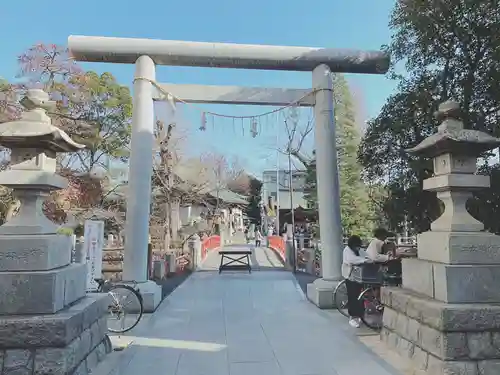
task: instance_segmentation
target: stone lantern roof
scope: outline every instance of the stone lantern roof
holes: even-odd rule
[[[483,132],[475,130],[464,129],[464,125],[461,120],[461,116],[459,104],[454,101],[448,101],[441,104],[436,114],[436,118],[442,122],[438,128],[438,132],[426,138],[416,146],[407,150],[407,152],[417,155],[430,158],[447,153],[460,154],[460,155],[477,156],[484,152],[500,146],[500,139]]]
[[[26,110],[22,115],[20,119],[13,121],[0,124],[0,144],[10,149],[27,148],[35,148],[57,152],[73,152],[86,147],[75,142],[63,131],[51,124],[51,119],[46,115],[46,110],[54,108],[55,102],[49,100],[49,95],[42,90],[36,89],[29,89],[25,97],[20,102]]]
[[[19,213],[5,224],[0,227],[0,235],[52,235],[56,233],[57,227],[43,215],[42,208],[44,199],[51,191],[66,188],[67,180],[56,173],[57,166],[56,159],[58,152],[67,152],[76,151],[85,147],[73,141],[65,132],[52,125],[46,110],[54,106],[54,102],[50,101],[48,94],[41,90],[28,90],[21,103],[27,109],[19,120],[0,124],[0,144],[11,149],[10,162],[10,168],[0,173],[0,184],[13,189],[13,194],[21,203]]]

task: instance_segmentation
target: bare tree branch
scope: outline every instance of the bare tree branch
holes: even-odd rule
[[[312,132],[313,128],[313,121],[310,117],[305,123],[300,121],[298,111],[296,108],[292,108],[286,117],[284,121],[286,137],[286,142],[283,148],[277,148],[277,151],[284,155],[290,155],[306,167],[312,159],[304,155],[303,147],[306,140]],[[293,165],[298,169],[296,165]]]

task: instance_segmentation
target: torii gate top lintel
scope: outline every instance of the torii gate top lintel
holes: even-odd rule
[[[124,63],[135,63],[138,58],[143,55],[150,56],[157,65],[252,69],[269,70],[311,71],[319,65],[326,64],[333,72],[344,73],[383,74],[388,71],[390,60],[389,55],[381,51],[339,50],[341,49],[284,46],[258,45],[160,40],[150,39],[124,38],[83,36],[69,36],[68,44],[71,55],[78,61]]]

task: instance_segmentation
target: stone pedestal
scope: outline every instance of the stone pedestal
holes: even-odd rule
[[[194,264],[194,269],[199,269],[201,266],[203,260],[202,257],[202,243],[200,237],[196,234],[194,234],[188,241],[188,245],[189,251],[193,254]]]
[[[412,361],[415,374],[484,375],[493,375],[500,374],[500,304],[456,304],[443,302],[418,294],[407,289],[395,288],[383,288],[382,293],[382,300],[385,305],[383,320],[384,326],[381,335],[381,340],[398,351],[400,355]]]
[[[61,375],[88,374],[111,348],[106,344],[108,295],[94,294],[86,297],[86,284],[87,268],[85,264],[71,262],[72,238],[61,234],[56,234],[57,227],[45,217],[42,211],[43,200],[52,191],[66,187],[66,180],[55,174],[57,152],[74,151],[84,146],[76,144],[62,131],[52,125],[44,110],[49,103],[47,94],[39,90],[28,90],[28,95],[20,102],[29,110],[17,121],[0,124],[0,144],[12,149],[10,170],[0,172],[0,184],[13,189],[13,195],[21,201],[19,213],[0,228],[0,375],[35,375],[56,374]]]
[[[382,338],[388,345],[397,349],[401,355],[411,359],[417,369],[429,374],[448,374],[487,375],[500,374],[500,292],[498,285],[500,274],[500,236],[482,232],[426,232],[418,236],[419,259],[403,259],[403,288],[384,288],[382,292],[382,300],[386,307],[384,311]]]
[[[69,307],[54,314],[18,315],[3,316],[0,320],[0,363],[2,375],[83,374],[89,374],[111,349],[106,341],[108,299],[107,295],[95,294],[88,297],[84,297]]]
[[[489,177],[476,175],[476,155],[499,145],[500,140],[477,131],[464,129],[456,103],[448,102],[440,106],[438,114],[443,120],[437,133],[427,138],[409,152],[434,158],[434,176],[424,181],[424,190],[434,191],[445,206],[443,214],[431,224],[431,231],[417,235],[418,259],[404,259],[402,264],[403,278],[403,288],[382,288],[382,300],[385,305],[381,338],[387,345],[396,349],[402,356],[411,360],[415,374],[448,375],[500,375],[500,289],[497,284],[500,279],[500,237],[483,231],[483,224],[471,216],[466,209],[466,203],[474,190],[489,186]]]
[[[143,311],[146,313],[150,313],[154,312],[161,302],[162,300],[162,289],[160,285],[153,281],[147,280],[149,281],[142,282],[135,285],[138,289],[143,299]]]
[[[339,281],[331,281],[320,278],[311,283],[307,284],[307,298],[318,307],[321,309],[331,309],[335,308],[334,301],[334,291]]]

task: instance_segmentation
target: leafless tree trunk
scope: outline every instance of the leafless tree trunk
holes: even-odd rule
[[[154,168],[156,184],[159,188],[156,193],[160,194],[163,203],[160,212],[162,224],[162,237],[163,245],[165,250],[169,249],[171,241],[173,235],[171,226],[172,218],[171,212],[172,210],[171,204],[172,200],[173,175],[172,171],[173,167],[172,162],[173,154],[170,149],[173,130],[177,124],[171,123],[167,126],[161,121],[157,119],[156,124],[155,134],[157,145],[158,159]]]
[[[284,149],[277,149],[281,153],[287,155],[288,167],[288,181],[289,197],[291,212],[292,236],[292,247],[293,251],[292,258],[293,262],[292,266],[295,273],[296,269],[296,256],[297,254],[295,240],[295,222],[294,211],[293,188],[293,170],[292,165],[297,169],[303,169],[308,166],[309,162],[307,158],[303,153],[302,149],[305,141],[313,129],[313,123],[310,118],[305,125],[301,124],[299,117],[299,113],[297,108],[291,108],[284,121],[286,134],[286,141]],[[303,166],[302,168],[298,168],[293,159],[297,159]],[[279,206],[276,214],[279,215]]]

